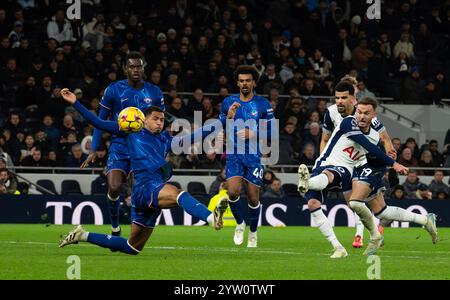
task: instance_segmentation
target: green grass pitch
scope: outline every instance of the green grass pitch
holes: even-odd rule
[[[337,260],[330,260],[331,246],[321,235],[317,228],[301,227],[286,227],[282,228],[264,227],[259,228],[259,247],[255,249],[246,249],[246,241],[239,248],[232,242],[233,228],[226,228],[217,232],[207,227],[161,226],[157,227],[142,253],[137,256],[126,255],[85,243],[58,248],[57,243],[61,234],[67,233],[74,226],[16,225],[2,224],[0,228],[0,279],[48,279],[65,280],[67,269],[70,265],[66,261],[71,254],[79,256],[81,264],[81,279],[201,279],[242,279],[246,280],[261,279],[367,279],[367,270],[371,265],[363,255],[363,249],[352,249],[351,244],[354,228],[339,227],[335,228],[337,236],[350,253],[348,258]],[[384,233],[386,245],[378,254],[380,261],[381,279],[450,279],[450,242],[447,238],[450,234],[450,228],[439,228],[441,241],[434,246],[427,232],[419,227],[402,229],[388,227]],[[87,225],[86,229],[93,232],[108,233],[110,226],[99,226]],[[122,232],[129,233],[129,226],[124,226]],[[368,235],[366,231],[365,244]]]

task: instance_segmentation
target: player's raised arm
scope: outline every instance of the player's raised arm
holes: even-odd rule
[[[180,148],[186,143],[193,144],[200,141],[197,137],[201,137],[201,142],[212,133],[215,132],[219,133],[223,132],[223,129],[221,120],[216,120],[212,122],[207,124],[196,130],[190,134],[188,134],[181,136],[176,136],[172,138],[171,143],[171,150],[175,148],[175,147]]]
[[[392,167],[399,173],[403,174],[407,174],[408,169],[402,165],[395,162],[392,158],[388,156],[378,147],[370,142],[364,135],[361,131],[357,124],[356,118],[346,118],[341,122],[340,127],[341,129],[348,138],[354,141],[360,145],[377,158],[379,159],[387,165]]]
[[[113,121],[108,121],[102,120],[83,106],[80,102],[76,100],[76,97],[74,93],[70,92],[70,90],[66,88],[61,90],[61,94],[64,100],[69,103],[73,105],[76,110],[80,112],[80,113],[86,120],[97,128],[115,134],[125,136],[126,134],[119,130],[118,123]]]

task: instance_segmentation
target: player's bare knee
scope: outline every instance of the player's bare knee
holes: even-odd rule
[[[331,172],[327,170],[325,170],[321,173],[325,174],[328,178],[328,182],[330,183],[333,182],[334,178],[334,174]]]
[[[313,211],[318,209],[321,208],[321,202],[315,199],[310,199],[307,204],[308,204],[308,207],[309,211]]]
[[[228,193],[230,200],[234,201],[234,200],[238,199],[240,195],[239,191],[235,190],[229,190]]]

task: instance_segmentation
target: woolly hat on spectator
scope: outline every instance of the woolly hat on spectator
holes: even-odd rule
[[[425,184],[421,184],[418,186],[418,190],[419,190],[423,191],[428,190],[428,186]]]
[[[157,36],[157,40],[160,41],[162,40],[165,41],[167,40],[167,38],[165,34],[161,32],[161,34],[160,32]]]
[[[14,27],[22,27],[23,26],[23,22],[21,21],[15,21],[14,23]]]
[[[359,15],[355,15],[351,20],[351,22],[356,25],[362,24],[361,23],[361,17]]]

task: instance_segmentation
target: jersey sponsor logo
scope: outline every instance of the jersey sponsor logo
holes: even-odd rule
[[[348,154],[351,160],[357,161],[361,159],[361,158],[365,156],[365,154],[361,154],[360,156],[360,152],[358,149],[355,153],[355,147],[351,146],[344,149],[343,148],[343,152],[349,153]]]
[[[150,98],[144,98],[144,102],[147,104],[151,104],[153,100]]]

